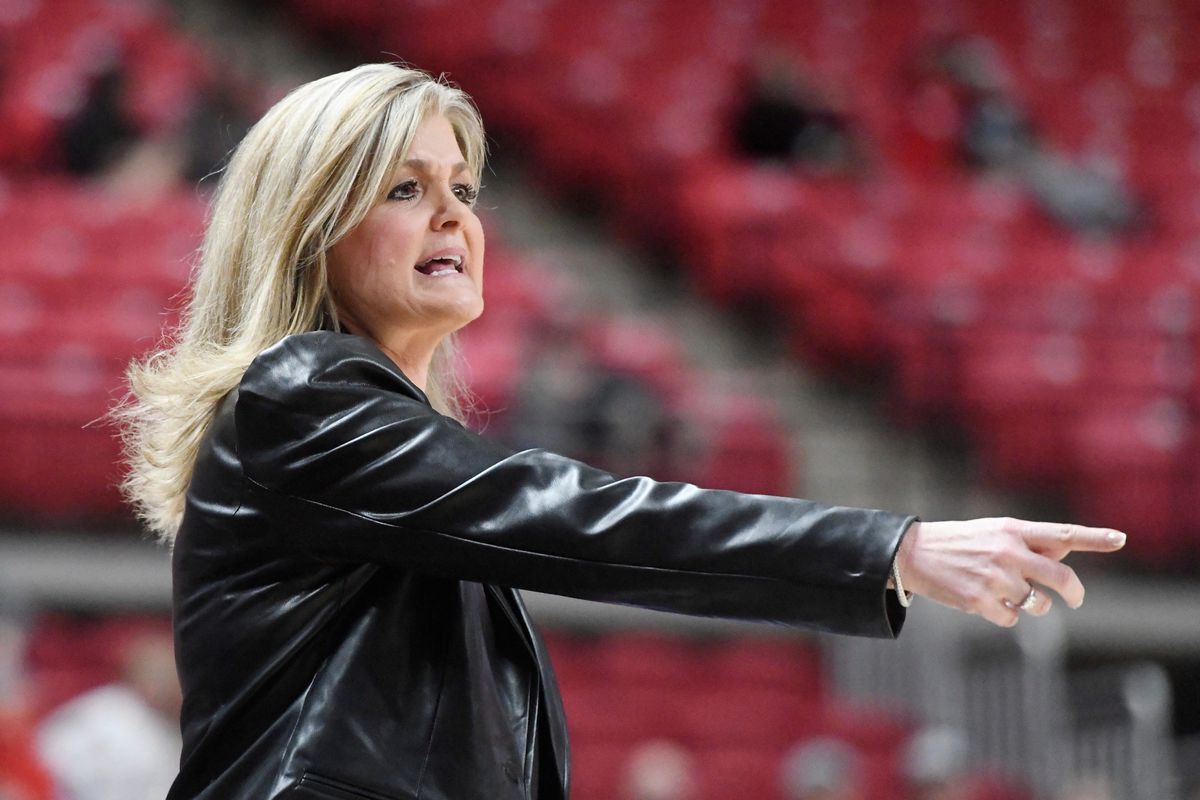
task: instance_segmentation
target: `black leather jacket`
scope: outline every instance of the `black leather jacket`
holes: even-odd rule
[[[373,343],[359,336],[322,331],[287,337],[254,360],[237,389],[222,401],[199,454],[174,552],[174,619],[178,666],[184,694],[182,764],[168,800],[291,800],[525,798],[559,800],[567,795],[569,758],[563,710],[549,661],[514,587],[694,614],[772,621],[849,634],[890,637],[898,631],[904,615],[885,585],[894,551],[912,517],[632,478],[623,479],[546,451],[511,452],[432,410],[426,398]]]

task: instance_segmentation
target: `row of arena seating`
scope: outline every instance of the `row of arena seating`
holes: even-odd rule
[[[5,270],[0,276],[0,307],[5,311],[0,327],[0,444],[5,466],[0,471],[0,502],[8,519],[37,518],[57,522],[87,522],[94,514],[110,518],[119,513],[120,502],[116,492],[118,447],[112,429],[100,418],[122,395],[123,372],[131,358],[146,352],[172,320],[187,273],[189,252],[195,248],[203,207],[190,192],[182,191],[150,207],[122,207],[114,197],[70,181],[49,178],[16,181],[6,184],[0,204],[0,226],[6,255]]]
[[[155,4],[125,0],[15,0],[0,7],[0,116],[6,123],[0,127],[0,167],[8,171],[36,172],[62,163],[62,155],[55,146],[60,125],[84,107],[92,80],[116,62],[126,70],[126,109],[137,131],[148,136],[181,122],[212,69],[201,49],[174,30],[163,8]]]
[[[202,90],[212,68],[202,50],[172,26],[163,6],[119,0],[21,0],[0,5],[0,245],[5,253],[0,279],[0,341],[4,350],[0,362],[0,519],[103,526],[123,517],[115,485],[119,478],[117,441],[101,417],[123,395],[122,374],[130,359],[145,352],[173,320],[205,210],[184,187],[149,202],[121,197],[65,175],[64,129],[86,108],[97,79],[119,64],[124,80],[121,110],[136,136],[153,137],[178,127]]]
[[[197,245],[204,212],[203,202],[185,189],[150,206],[123,206],[107,193],[56,179],[20,181],[8,187],[0,204],[0,229],[8,264],[0,281],[0,346],[0,450],[4,455],[0,495],[6,513],[62,522],[120,512],[115,491],[117,448],[112,429],[98,420],[121,396],[122,373],[130,359],[147,351],[177,317],[191,253]],[[552,324],[558,334],[579,342],[590,368],[631,376],[659,398],[666,416],[694,427],[689,449],[675,464],[656,465],[676,478],[745,491],[787,494],[796,468],[773,407],[750,395],[704,388],[711,378],[690,368],[671,333],[658,324],[595,315],[562,317],[563,307],[578,307],[579,288],[560,278],[555,281],[527,255],[503,246],[500,235],[492,234],[486,298],[493,309],[463,335],[463,347],[484,421],[503,432],[505,415]]]
[[[6,182],[0,203],[0,228],[5,241],[5,269],[0,278],[0,308],[6,309],[0,328],[0,448],[5,464],[0,473],[0,502],[8,519],[40,517],[61,522],[87,522],[90,515],[114,516],[121,507],[114,486],[119,477],[115,432],[99,419],[122,396],[122,374],[129,360],[150,348],[175,316],[172,310],[186,278],[188,253],[194,248],[203,205],[184,191],[153,206],[118,209],[114,199],[69,181],[32,179]]]
[[[615,232],[675,249],[703,292],[721,304],[771,308],[797,357],[838,375],[883,383],[894,418],[907,424],[960,429],[974,447],[983,477],[998,485],[1046,490],[1070,501],[1072,517],[1130,530],[1129,556],[1156,569],[1193,565],[1200,516],[1193,500],[1200,488],[1200,387],[1200,60],[1184,43],[1200,19],[1195,4],[1107,0],[1035,0],[1016,9],[982,2],[901,3],[687,2],[680,0],[594,4],[578,0],[484,0],[465,15],[447,3],[382,4],[360,0],[332,6],[310,0],[285,4],[316,33],[354,44],[368,59],[392,51],[430,70],[447,72],[477,99],[490,126],[505,133],[551,189],[608,208]],[[1149,211],[1142,229],[1121,239],[1068,234],[1041,215],[1012,178],[968,173],[956,163],[953,137],[937,131],[938,89],[913,78],[913,62],[929,42],[949,32],[985,34],[1006,65],[1007,89],[1054,148],[1101,160],[1126,181]],[[865,175],[847,179],[810,175],[799,169],[748,163],[734,156],[730,132],[755,56],[770,48],[800,57],[842,102],[871,150]]]
[[[902,796],[904,747],[913,730],[910,721],[891,714],[847,704],[825,690],[818,651],[809,641],[787,637],[694,638],[652,633],[592,634],[549,631],[546,637],[568,713],[573,755],[572,797],[578,800],[610,800],[621,796],[633,752],[650,741],[673,741],[692,755],[699,800],[727,800],[734,797],[781,798],[781,766],[790,747],[817,737],[832,737],[851,744],[863,758],[864,800],[889,800]],[[31,628],[26,665],[35,722],[78,693],[119,679],[123,649],[147,631],[162,631],[167,621],[151,617],[82,618],[46,613]],[[996,781],[989,792],[983,786],[974,799],[1007,800],[1020,795]]]

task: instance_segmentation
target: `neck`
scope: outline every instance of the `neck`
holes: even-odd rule
[[[390,358],[409,380],[423,392],[427,392],[427,384],[430,365],[436,344],[429,348],[414,352],[411,348],[398,349],[386,342],[375,341],[381,350]]]
[[[429,371],[433,356],[443,337],[422,332],[416,333],[397,331],[388,331],[378,334],[362,327],[352,320],[343,318],[340,326],[348,332],[371,339],[396,365],[414,385],[426,393]]]

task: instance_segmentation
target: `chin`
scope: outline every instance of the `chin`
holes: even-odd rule
[[[472,321],[480,317],[484,310],[484,299],[480,296],[476,295],[469,304],[465,305],[462,310],[463,311],[464,323]]]
[[[480,317],[484,309],[484,304],[481,298],[469,303],[465,303],[454,308],[453,313],[450,315],[453,332],[459,330]]]

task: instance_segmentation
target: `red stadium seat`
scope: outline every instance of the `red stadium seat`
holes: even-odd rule
[[[719,745],[745,747],[767,746],[804,737],[820,729],[822,722],[820,705],[795,692],[748,687],[731,682],[724,686],[714,688],[683,701],[680,710],[683,741],[710,747]]]
[[[675,635],[643,633],[630,633],[611,639],[594,653],[592,667],[596,681],[606,686],[659,688],[666,690],[686,690],[698,679],[701,650],[696,643]]]
[[[704,686],[714,688],[720,683],[730,683],[771,690],[778,690],[814,699],[822,693],[820,655],[814,643],[798,641],[790,637],[775,638],[741,638],[715,645],[704,654],[700,668],[703,674]]]
[[[591,686],[578,687],[563,697],[572,739],[582,742],[621,742],[633,740],[662,738],[677,739],[690,732],[690,719],[683,715],[684,709],[697,700],[685,692],[675,692],[661,686],[651,688],[626,685],[616,686],[598,682]]]
[[[739,797],[768,799],[778,797],[779,770],[780,759],[777,747],[766,748],[754,747],[739,748],[733,747],[716,747],[700,751],[696,760],[699,794],[700,800],[726,800]]]
[[[1167,396],[1119,401],[1108,400],[1084,410],[1071,431],[1070,446],[1078,476],[1072,488],[1072,497],[1086,520],[1130,532],[1130,551],[1161,568],[1171,566],[1172,553],[1177,544],[1173,533],[1183,525],[1194,502],[1189,483],[1194,470],[1196,432],[1194,422],[1185,405]]]
[[[578,741],[572,737],[571,797],[578,800],[611,800],[621,797],[626,767],[634,745],[633,741],[610,744],[596,742]]]

